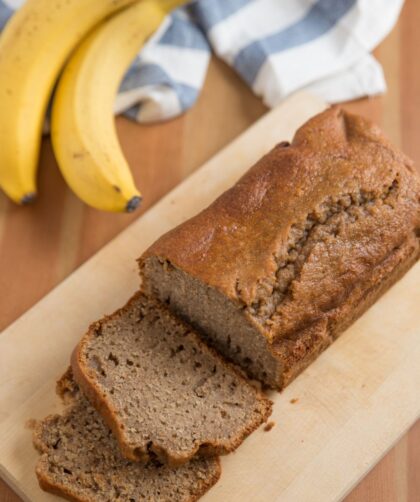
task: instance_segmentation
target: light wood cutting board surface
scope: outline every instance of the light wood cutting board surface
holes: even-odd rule
[[[338,501],[378,460],[420,415],[420,401],[417,394],[420,383],[420,315],[418,311],[420,270],[416,266],[307,370],[281,394],[273,393],[275,426],[269,433],[260,429],[248,439],[236,453],[224,458],[222,479],[205,497],[205,501]],[[138,286],[135,258],[159,235],[204,207],[229,186],[256,160],[280,139],[289,139],[298,125],[323,108],[323,103],[302,94],[293,98],[266,116],[163,199],[3,333],[0,339],[0,473],[24,499],[35,501],[56,500],[38,489],[33,471],[37,456],[31,445],[30,431],[25,425],[30,418],[39,418],[61,408],[54,394],[54,382],[66,368],[71,350],[89,323],[120,306]]]
[[[8,326],[50,291],[73,271],[147,210],[165,194],[253,123],[267,111],[262,103],[229,67],[213,56],[203,90],[196,104],[188,113],[168,122],[143,126],[118,116],[116,121],[119,137],[138,186],[142,188],[145,197],[141,209],[130,215],[105,214],[87,207],[73,195],[60,175],[48,139],[44,142],[41,154],[39,177],[39,199],[33,206],[26,208],[17,207],[0,192],[0,317],[0,331]],[[346,110],[364,115],[379,124],[396,144],[415,161],[420,171],[420,118],[420,66],[417,62],[420,43],[420,2],[416,0],[405,0],[398,24],[373,53],[383,66],[388,88],[386,94],[372,98],[366,98],[343,104]],[[419,502],[420,486],[420,419],[345,498],[345,502]],[[0,479],[0,502],[18,502],[22,499]]]

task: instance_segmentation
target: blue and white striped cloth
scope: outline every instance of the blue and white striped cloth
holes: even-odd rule
[[[193,106],[203,85],[210,57],[212,51],[229,64],[268,106],[273,107],[290,94],[300,89],[311,91],[331,103],[382,93],[387,90],[381,66],[370,53],[394,26],[404,0],[196,0],[168,15],[159,29],[143,48],[124,78],[116,101],[115,110],[141,122],[151,122],[175,117]],[[0,0],[0,30],[12,14],[26,0]]]

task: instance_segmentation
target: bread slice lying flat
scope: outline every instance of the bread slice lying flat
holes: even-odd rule
[[[178,320],[162,305],[138,292],[123,309],[93,325],[79,343],[72,357],[72,365],[74,376],[86,395],[114,432],[124,456],[131,460],[144,461],[154,458],[174,466],[188,461],[197,454],[202,455],[225,454],[237,448],[248,435],[267,419],[271,412],[271,402],[261,394],[245,379],[202,342],[189,326]]]
[[[292,143],[281,143],[259,161],[233,186],[203,211],[161,237],[140,259],[143,291],[168,304],[170,309],[188,322],[223,355],[240,366],[251,376],[276,389],[282,389],[306,367],[415,263],[420,253],[420,182],[412,162],[389,143],[377,127],[363,118],[332,108],[306,122],[296,133]]]
[[[111,432],[96,411],[79,391],[67,374],[61,382],[61,388],[73,393],[72,402],[63,415],[52,415],[38,423],[34,431],[34,445],[42,453],[35,470],[41,487],[45,490],[73,501],[82,502],[101,502],[117,500],[121,502],[145,501],[164,502],[190,502],[195,501],[217,482],[220,476],[220,467],[218,458],[198,458],[176,469],[155,462],[145,465],[128,461],[121,456],[118,445]]]

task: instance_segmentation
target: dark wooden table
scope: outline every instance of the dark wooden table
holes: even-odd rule
[[[0,330],[5,328],[138,216],[141,212],[131,215],[118,215],[101,213],[85,206],[67,189],[54,161],[49,141],[45,140],[42,151],[39,178],[39,200],[31,207],[16,207],[0,193]],[[266,111],[260,100],[253,96],[231,70],[219,61],[212,61],[205,87],[197,105],[182,117],[166,123],[152,126],[140,126],[121,118],[117,120],[120,138],[138,184],[145,196],[143,212],[185,177],[250,125]],[[389,88],[385,96],[348,103],[344,107],[372,118],[382,126],[393,141],[397,144],[420,165],[420,0],[407,0],[397,26],[374,53],[383,65]],[[399,441],[382,460],[348,496],[345,502],[420,502],[420,421]],[[0,502],[15,502],[21,500],[0,480]]]

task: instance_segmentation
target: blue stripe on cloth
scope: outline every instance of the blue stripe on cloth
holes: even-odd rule
[[[250,3],[250,0],[197,0],[187,7],[194,20],[201,26],[204,31],[209,31],[213,26],[226,19]]]
[[[241,50],[237,55],[234,60],[233,66],[248,84],[252,86],[261,68],[269,55],[281,52],[307,43],[323,35],[333,28],[342,17],[356,4],[357,0],[319,0],[314,4],[303,18],[287,28],[279,32],[253,42]]]
[[[162,85],[170,87],[177,95],[183,110],[190,108],[195,102],[199,94],[199,90],[186,84],[174,81],[158,64],[147,63],[143,64],[139,59],[130,69],[127,73],[120,87],[119,92],[126,92],[141,87],[151,85]]]
[[[138,121],[138,116],[140,109],[141,106],[139,105],[134,105],[123,113],[124,116],[135,121]]]
[[[0,0],[0,31],[3,29],[7,22],[14,13],[15,11],[5,4]]]
[[[169,45],[173,47],[190,48],[200,50],[210,51],[209,45],[204,35],[199,28],[187,20],[179,18],[179,16],[171,15],[170,24],[163,34],[161,38],[156,41],[157,45]]]

